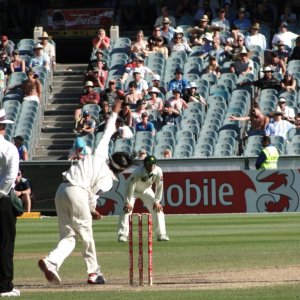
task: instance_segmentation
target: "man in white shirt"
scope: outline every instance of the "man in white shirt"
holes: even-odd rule
[[[277,110],[278,111],[273,112],[274,120],[275,121],[271,124],[269,124],[273,127],[271,130],[271,134],[269,135],[282,136],[286,141],[288,131],[292,128],[295,128],[295,125],[291,124],[289,121],[285,120],[282,119],[283,115],[283,113],[282,112]]]
[[[247,48],[251,48],[251,46],[255,46],[256,45],[260,46],[262,50],[265,50],[267,46],[266,43],[266,39],[264,35],[259,33],[260,28],[260,24],[258,23],[254,23],[250,28],[250,35],[247,35],[245,38],[245,45]]]
[[[53,69],[55,68],[56,60],[56,53],[54,45],[49,42],[49,37],[46,31],[44,31],[42,35],[39,38],[43,47],[44,53],[45,53],[49,56],[50,60],[50,65],[51,69]]]
[[[120,216],[119,220],[118,239],[119,242],[127,242],[127,239],[129,231],[129,216],[133,210],[135,201],[137,198],[141,199],[148,210],[152,215],[155,226],[154,230],[157,236],[157,241],[169,241],[169,238],[166,233],[165,221],[162,204],[160,204],[163,193],[163,176],[162,169],[157,166],[157,161],[155,157],[150,155],[145,158],[143,165],[136,168],[127,181],[127,192],[125,202],[124,211]],[[155,185],[155,191],[151,188]]]
[[[0,297],[9,297],[20,296],[20,291],[14,288],[13,279],[14,275],[13,260],[14,248],[16,232],[16,216],[13,210],[10,197],[10,193],[12,189],[19,170],[19,155],[16,146],[4,139],[5,134],[6,124],[13,124],[14,122],[7,119],[4,109],[0,109]]]
[[[277,45],[279,41],[283,41],[284,45],[291,49],[292,47],[293,49],[293,40],[295,40],[298,36],[298,34],[296,34],[290,31],[288,31],[288,25],[286,22],[282,22],[279,26],[279,32],[275,34],[274,35],[272,41],[272,47],[277,46]]]
[[[96,210],[96,201],[103,192],[109,191],[112,187],[117,174],[122,172],[132,164],[132,158],[126,152],[116,152],[109,158],[109,143],[112,136],[116,129],[115,124],[118,114],[121,109],[121,101],[116,100],[112,108],[112,112],[108,121],[103,135],[97,147],[92,155],[86,155],[85,158],[72,165],[69,170],[63,173],[64,179],[57,191],[55,197],[55,202],[58,218],[60,236],[60,240],[56,248],[47,255],[46,258],[39,260],[38,265],[48,281],[54,284],[60,284],[61,280],[58,272],[60,267],[66,258],[71,254],[75,247],[78,237],[82,241],[83,251],[83,257],[86,265],[88,276],[87,284],[103,284],[106,282],[101,272],[97,259],[97,255],[93,236],[92,219],[100,219],[101,215]]]
[[[286,99],[284,97],[280,97],[278,100],[278,110],[282,112],[283,114],[282,120],[286,120],[293,124],[294,122],[295,124],[295,112],[293,108],[286,105]]]
[[[48,70],[50,70],[50,56],[49,58],[48,54],[44,53],[43,47],[44,46],[39,43],[36,43],[33,49],[34,49],[34,55],[31,59],[29,65],[30,69],[31,68],[35,66],[43,66]]]
[[[147,81],[143,79],[141,73],[142,75],[142,70],[139,68],[135,68],[133,72],[133,75],[134,81],[137,85],[137,92],[142,93],[144,97],[146,94],[147,96],[148,90],[148,85]]]

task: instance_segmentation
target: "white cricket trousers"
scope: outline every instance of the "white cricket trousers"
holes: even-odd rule
[[[130,203],[131,204],[133,208],[134,206],[135,201],[137,198],[141,199],[144,205],[147,209],[152,215],[153,222],[154,228],[155,233],[157,236],[166,234],[165,217],[163,212],[161,210],[158,214],[153,208],[153,206],[155,202],[155,195],[152,189],[148,189],[141,193],[135,193],[133,198],[131,198]],[[130,213],[125,213],[123,209],[123,212],[120,214],[119,223],[118,235],[122,235],[128,237],[129,231],[129,215],[132,214],[132,210]]]
[[[62,183],[57,190],[55,198],[55,202],[58,218],[60,236],[60,240],[57,246],[45,259],[55,265],[58,271],[63,262],[71,253],[75,249],[77,235],[82,242],[82,254],[86,264],[88,274],[100,272],[100,268],[97,261],[95,245],[92,226],[92,218],[88,203],[88,193],[84,189],[74,186],[69,183]]]

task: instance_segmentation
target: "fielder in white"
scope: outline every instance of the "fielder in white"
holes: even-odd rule
[[[127,193],[125,201],[124,211],[120,216],[119,220],[118,241],[121,242],[127,242],[129,231],[129,215],[132,214],[133,209],[136,198],[141,199],[148,210],[152,214],[153,222],[155,226],[155,231],[158,241],[170,241],[166,233],[165,220],[162,204],[160,204],[163,192],[163,176],[162,169],[156,165],[157,162],[155,156],[147,156],[144,160],[144,165],[136,168],[127,181]],[[151,188],[155,185],[155,191]]]
[[[61,280],[58,273],[59,269],[63,262],[71,253],[74,250],[77,237],[82,241],[82,253],[86,264],[89,284],[104,284],[105,280],[101,272],[97,259],[92,226],[92,218],[100,220],[101,216],[96,210],[96,200],[102,192],[108,191],[112,188],[114,179],[116,180],[115,174],[122,172],[132,164],[132,158],[127,153],[121,152],[117,152],[112,155],[107,163],[109,151],[109,142],[116,129],[115,124],[118,114],[121,109],[121,101],[117,100],[113,105],[112,112],[103,135],[94,153],[86,156],[76,164],[71,166],[69,170],[63,173],[64,179],[57,190],[55,198],[55,202],[58,218],[60,236],[60,240],[56,248],[43,259],[39,260],[38,264],[40,269],[44,272],[46,279],[51,283],[56,284],[60,284]]]

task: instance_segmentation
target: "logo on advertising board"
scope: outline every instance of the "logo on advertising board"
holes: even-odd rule
[[[290,170],[268,170],[270,171],[255,172],[251,172],[255,189],[246,190],[247,212],[294,212],[299,210],[299,195],[296,187],[300,185],[297,179],[299,180],[298,171]]]

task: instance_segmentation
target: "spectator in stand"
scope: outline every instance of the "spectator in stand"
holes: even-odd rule
[[[48,70],[50,70],[50,59],[48,55],[49,54],[44,53],[43,47],[44,46],[39,43],[36,43],[33,49],[34,49],[34,55],[31,59],[29,63],[29,67],[39,66],[43,66]]]
[[[41,40],[41,43],[43,47],[44,53],[45,53],[49,56],[50,60],[50,65],[52,70],[56,69],[55,68],[56,62],[56,51],[55,46],[51,43],[49,41],[49,37],[46,31],[45,31],[41,34],[43,35],[39,37],[39,40]]]
[[[173,16],[169,15],[169,10],[167,6],[163,6],[161,9],[161,15],[157,17],[156,21],[155,22],[154,26],[157,27],[161,26],[161,23],[162,25],[164,19],[167,18],[169,19],[171,24],[175,27],[176,27],[176,20]]]
[[[235,61],[239,59],[240,57],[240,53],[245,47],[245,39],[243,34],[237,28],[233,26],[231,30],[231,37],[227,38],[226,40],[224,49],[225,55],[226,56],[228,60],[233,60]]]
[[[159,97],[160,91],[159,89],[155,87],[151,87],[149,91],[149,96],[151,97],[147,99],[147,102],[146,109],[154,109],[162,113],[163,106],[163,102],[162,98]]]
[[[98,49],[105,50],[110,48],[110,38],[106,36],[106,33],[104,29],[102,28],[101,27],[98,31],[98,35],[94,38],[93,39],[92,44],[93,42],[93,48]]]
[[[213,19],[211,22],[211,26],[213,27],[217,27],[221,29],[222,30],[229,31],[230,29],[230,25],[229,21],[225,18],[225,10],[222,6],[222,8],[219,8],[218,13],[218,17]]]
[[[13,49],[14,51],[14,46],[10,43],[8,37],[6,35],[2,35],[1,38],[0,51],[2,52],[6,52],[9,57],[13,56],[12,55]]]
[[[199,27],[202,28],[201,24],[202,20],[207,18],[207,22],[209,22],[209,19],[212,19],[214,14],[210,6],[210,0],[205,0],[201,3],[199,0],[199,7],[195,14],[194,15],[194,22],[197,26],[200,18],[200,22]],[[204,21],[206,21],[205,19]]]
[[[156,39],[156,44],[153,46],[152,51],[155,52],[161,53],[163,54],[165,59],[167,59],[169,55],[169,50],[164,41],[164,38],[161,36]]]
[[[6,78],[11,74],[10,69],[10,60],[7,56],[7,54],[4,50],[4,52],[1,52],[0,68],[1,72],[2,70],[5,76],[6,76]]]
[[[94,87],[100,87],[100,88],[102,91],[105,87],[106,82],[108,74],[108,69],[107,71],[105,64],[104,66],[103,60],[101,63],[99,60],[98,64],[100,68],[96,67],[94,67],[93,71],[89,72],[84,80],[93,82]]]
[[[255,73],[254,72],[254,66],[253,61],[249,58],[249,54],[245,47],[240,53],[240,59],[233,63],[230,67],[230,72],[235,74],[238,76],[242,75],[243,76],[250,73],[251,74]]]
[[[138,100],[137,103],[136,109],[133,113],[132,111],[132,125],[135,129],[136,124],[142,121],[142,113],[146,112],[146,106],[147,102],[143,99],[142,100]]]
[[[292,30],[290,31],[293,31],[297,29],[297,16],[296,14],[292,12],[292,7],[290,2],[286,2],[283,13],[281,14],[280,19],[281,22],[285,22],[288,24],[288,28]]]
[[[23,210],[26,212],[30,212],[31,210],[32,203],[31,200],[31,196],[32,192],[31,187],[29,180],[23,177],[22,175],[22,171],[20,170],[19,170],[16,178],[15,183],[14,191],[17,197],[19,197],[22,201],[25,209]]]
[[[142,97],[146,97],[144,96],[147,95],[148,91],[148,85],[147,81],[143,79],[141,73],[142,75],[142,70],[139,68],[135,68],[133,72],[133,76],[134,80],[132,80],[136,83],[137,87],[137,90],[140,94],[141,92]]]
[[[297,84],[296,80],[291,73],[287,70],[286,71],[283,78],[280,83],[282,91],[286,92],[287,90],[288,92],[295,91],[296,93],[297,88]]]
[[[167,92],[164,86],[161,85],[161,79],[160,75],[156,74],[153,77],[152,82],[152,86],[155,87],[160,90],[160,91],[164,96]]]
[[[273,11],[268,2],[270,2],[268,0],[266,1],[260,1],[256,2],[256,7],[252,10],[253,12],[253,18],[252,18],[254,22],[257,22],[266,26],[270,28],[274,27],[274,21],[275,19]]]
[[[289,57],[289,53],[285,48],[284,42],[283,41],[279,41],[277,44],[277,52],[280,60],[281,59],[285,64],[286,66]]]
[[[23,101],[31,100],[36,101],[40,103],[42,99],[42,89],[43,89],[42,85],[38,79],[38,74],[36,73],[31,69],[29,69],[27,73],[28,79],[24,80],[21,85],[21,89],[23,90],[24,96]]]
[[[77,124],[80,118],[80,116],[82,113],[82,109],[84,105],[89,104],[94,104],[99,105],[100,100],[100,96],[98,92],[94,91],[93,86],[94,88],[93,82],[89,81],[86,81],[85,84],[84,89],[85,87],[85,92],[80,96],[79,105],[75,110],[74,114],[75,124],[75,128],[77,128]]]
[[[289,121],[283,119],[283,112],[279,110],[277,110],[270,114],[271,115],[269,116],[274,118],[274,120],[272,124],[272,134],[270,135],[281,136],[286,140],[288,131],[292,128],[295,128],[295,125],[290,123]]]
[[[285,120],[286,120],[293,124],[295,123],[295,112],[293,108],[286,105],[286,99],[284,97],[280,97],[278,100],[278,105],[276,110],[279,111],[281,111],[283,114],[282,119]]]
[[[251,107],[249,115],[245,116],[238,117],[234,116],[233,115],[229,117],[229,120],[246,121],[250,121],[250,128],[247,132],[247,136],[258,135],[270,135],[271,133],[270,123],[269,117],[265,116],[260,110],[257,104],[256,104]]]
[[[120,117],[118,117],[116,121],[116,131],[112,138],[114,140],[119,139],[117,138],[127,139],[131,139],[134,137],[132,131],[128,125],[126,125],[124,119],[123,119]]]
[[[26,68],[25,61],[20,57],[19,52],[17,49],[13,51],[12,55],[12,59],[10,63],[10,73],[18,72],[22,72],[24,73],[26,72]]]
[[[94,119],[92,119],[92,116],[90,112],[91,111],[85,110],[82,115],[77,124],[77,134],[78,132],[81,136],[94,133],[96,127],[96,123]]]
[[[147,112],[145,112],[141,114],[142,121],[137,123],[135,128],[136,130],[136,132],[143,131],[150,131],[152,134],[152,136],[155,136],[156,133],[154,125],[150,120],[149,122],[149,116]]]
[[[175,89],[181,93],[184,94],[186,89],[187,84],[188,86],[188,82],[187,80],[183,78],[183,69],[179,68],[178,67],[175,71],[175,78],[173,79],[169,82],[168,91],[174,91],[174,89]]]
[[[4,95],[5,83],[5,76],[3,71],[1,69],[0,71],[0,94],[3,93]]]
[[[200,57],[205,58],[209,55],[210,52],[214,49],[212,45],[213,39],[213,35],[210,33],[208,32],[204,34],[202,38],[203,42],[204,42],[202,46],[202,55],[201,53]]]
[[[86,144],[85,140],[81,137],[76,137],[76,138],[72,147],[69,152],[68,156],[68,160],[72,160],[72,161],[76,160],[77,161],[83,159],[86,155],[91,154],[92,150]]]
[[[250,34],[245,37],[245,45],[247,48],[251,48],[251,46],[256,46],[254,45],[260,46],[262,50],[265,50],[267,46],[266,43],[266,39],[264,35],[260,33],[259,32],[260,28],[260,24],[258,23],[253,23],[251,27],[250,28]]]
[[[298,34],[296,34],[290,31],[288,31],[288,25],[286,22],[282,22],[279,26],[279,32],[273,35],[272,44],[273,47],[276,46],[279,41],[283,41],[284,45],[291,49],[293,46],[293,40],[295,40],[298,36]]]
[[[107,116],[109,116],[111,112],[110,107],[108,102],[104,100],[102,100],[100,104],[100,107],[101,109],[99,113],[99,118],[98,116],[99,122],[100,124],[106,120]]]
[[[220,39],[218,37],[214,37],[212,42],[213,50],[210,51],[210,56],[215,56],[218,60],[223,62],[226,57],[226,53],[225,52],[224,47],[221,47]]]
[[[24,137],[19,135],[19,136],[14,137],[14,145],[17,147],[19,155],[19,160],[22,161],[28,161],[29,157],[28,151],[27,148],[24,143]]]
[[[195,82],[190,82],[186,89],[187,91],[187,92],[184,96],[184,98],[185,102],[189,103],[190,102],[197,102],[202,104],[205,106],[207,106],[207,102],[204,97],[197,92],[197,86]]]
[[[149,37],[147,41],[148,45],[149,52],[150,51],[154,51],[153,48],[157,46],[158,38],[162,38],[163,44],[165,47],[168,43],[168,41],[167,39],[162,37],[161,34],[160,26],[161,22],[159,25],[155,25],[152,32],[152,36]]]
[[[138,155],[138,159],[140,160],[144,160],[145,159],[147,155],[147,151],[146,150],[142,148],[142,149],[139,150]]]
[[[236,18],[233,22],[233,25],[237,26],[240,30],[244,30],[245,31],[249,30],[250,26],[251,26],[251,22],[246,16],[246,12],[245,8],[241,7],[238,11],[238,13],[237,20]]]
[[[90,61],[88,65],[87,71],[87,75],[91,70],[92,72],[95,67],[99,68],[99,66],[98,62],[101,62],[104,66],[105,64],[106,70],[107,68],[106,61],[103,59],[104,55],[103,51],[101,49],[97,49],[99,50],[96,50],[95,55],[96,58],[91,60]]]
[[[183,40],[183,34],[179,33],[175,33],[173,38],[169,45],[171,53],[179,51],[183,51],[188,54],[192,51],[188,43]]]
[[[214,74],[218,77],[216,78],[220,78],[221,74],[221,70],[216,58],[216,56],[210,56],[209,59],[209,64],[207,67],[206,66],[205,73]]]
[[[273,76],[274,71],[269,67],[265,67],[263,71],[264,75],[263,78],[257,79],[259,80],[254,81],[242,82],[238,84],[242,86],[245,85],[252,85],[257,86],[260,90],[267,89],[274,89],[278,91],[280,90],[280,81]]]
[[[209,23],[210,20],[207,14],[205,14],[201,17],[199,26],[200,32],[203,35],[208,32],[211,33],[211,29]]]
[[[138,56],[137,59],[137,64],[136,68],[138,68],[139,69],[141,73],[141,77],[144,79],[146,76],[146,75],[150,74],[154,75],[154,72],[148,67],[144,65],[144,61],[145,61],[143,57],[142,56]],[[132,75],[133,71],[130,73],[128,74]]]
[[[269,67],[275,72],[277,73],[284,74],[286,71],[286,67],[284,61],[283,61],[280,59],[277,51],[272,51],[271,54],[271,60],[270,64],[267,64],[266,67],[268,66]]]
[[[137,32],[136,39],[131,45],[131,50],[130,48],[131,56],[131,57],[136,56],[140,56],[144,57],[148,56],[148,44],[146,40],[144,40],[144,34],[142,30],[140,30]]]
[[[165,149],[163,152],[163,158],[166,159],[172,158],[172,151],[169,149]]]
[[[137,91],[137,85],[135,81],[131,81],[128,86],[129,91],[126,93],[125,94],[125,101],[129,103],[131,109],[135,109],[136,107],[137,101],[143,98],[143,94],[139,91]]]
[[[173,37],[175,32],[174,31],[174,27],[170,26],[171,24],[171,22],[169,18],[167,17],[165,17],[162,22],[161,32],[161,36],[167,39],[168,43],[168,45],[171,41]]]
[[[295,47],[294,47],[290,57],[289,60],[289,61],[296,60],[300,60],[300,36],[298,36],[295,41]]]
[[[188,35],[189,46],[192,48],[196,46],[200,46],[202,45],[202,41],[201,37],[203,33],[203,30],[202,30],[197,26],[187,29]]]
[[[166,101],[163,111],[164,123],[167,124],[173,124],[178,125],[178,118],[182,113],[183,109],[184,109],[188,108],[187,104],[182,98],[182,92],[178,89],[173,89],[173,97],[172,97]]]
[[[113,103],[114,103],[115,99],[123,99],[124,97],[124,92],[123,90],[116,87],[116,81],[114,80],[110,80],[108,84],[108,88],[101,92],[100,96],[102,101],[107,101],[109,105],[109,107],[112,107]]]
[[[128,126],[132,126],[132,112],[130,108],[130,103],[126,101],[123,101],[122,106],[122,108],[119,114],[119,117],[123,119],[125,124]]]

